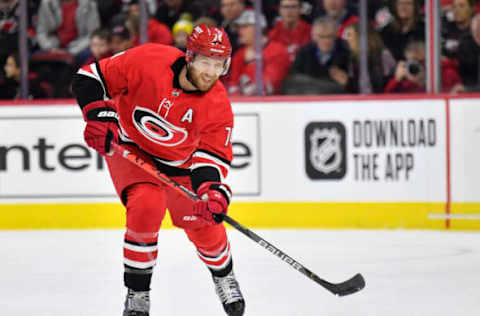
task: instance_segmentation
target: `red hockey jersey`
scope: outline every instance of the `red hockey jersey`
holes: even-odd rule
[[[280,93],[282,83],[288,72],[291,63],[287,48],[281,43],[274,41],[269,41],[263,49],[262,53],[263,57],[263,71],[264,93],[268,95]],[[231,65],[231,73],[228,87],[230,95],[253,95],[256,91],[255,79],[256,67],[255,61],[245,61],[245,55],[247,47],[244,46],[233,55]]]
[[[293,62],[295,58],[297,52],[299,48],[311,42],[311,25],[303,20],[299,20],[297,25],[298,26],[291,30],[286,28],[284,22],[280,20],[276,22],[273,28],[269,32],[268,36],[270,40],[276,41],[280,42],[286,46],[290,57],[290,61]]]
[[[166,24],[159,22],[154,19],[148,19],[147,29],[148,41],[150,43],[155,43],[169,45],[173,44],[174,40],[171,31]],[[136,35],[133,39],[133,46],[140,46],[140,36]]]
[[[161,163],[175,167],[193,170],[200,167],[213,167],[217,169],[222,180],[227,175],[232,156],[231,135],[233,127],[233,113],[224,86],[219,80],[207,93],[183,91],[179,83],[179,73],[186,63],[184,53],[174,47],[157,44],[146,44],[102,60],[97,64],[91,64],[80,69],[78,73],[98,80],[102,85],[106,99],[112,98],[119,116],[120,128],[120,140],[124,142],[133,142]]]

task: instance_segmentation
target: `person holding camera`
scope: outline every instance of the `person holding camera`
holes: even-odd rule
[[[404,52],[405,56],[405,60],[398,61],[394,77],[389,81],[384,91],[386,93],[422,93],[426,92],[425,49],[425,43],[422,41],[410,41],[407,45]],[[441,81],[442,83],[441,92],[451,92],[454,87],[462,81],[456,69],[455,63],[446,58],[442,58],[441,63]]]
[[[425,69],[424,65],[425,59],[425,46],[423,42],[419,41],[413,41],[406,45],[404,55],[405,53],[405,60],[400,60],[397,64],[394,77],[389,81],[385,88],[385,93],[418,93],[425,92]]]

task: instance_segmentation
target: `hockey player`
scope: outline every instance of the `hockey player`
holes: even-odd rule
[[[81,108],[86,124],[84,137],[87,144],[105,156],[115,188],[126,209],[126,231],[124,237],[124,284],[128,289],[123,316],[149,316],[149,293],[153,267],[156,263],[158,232],[168,207],[173,224],[184,229],[190,241],[195,245],[199,257],[207,266],[211,273],[216,291],[227,314],[237,316],[243,315],[245,303],[232,269],[233,265],[230,247],[224,226],[215,220],[213,214],[226,213],[231,196],[230,188],[223,181],[227,175],[232,156],[231,136],[233,125],[233,116],[230,103],[225,90],[218,78],[226,73],[230,63],[231,47],[228,37],[223,29],[198,25],[188,38],[186,54],[174,47],[157,44],[147,44],[129,50],[80,69],[73,79],[73,91]],[[158,169],[197,194],[202,200],[195,203],[179,194],[116,154],[110,155],[111,142],[119,143],[149,162],[156,165]]]

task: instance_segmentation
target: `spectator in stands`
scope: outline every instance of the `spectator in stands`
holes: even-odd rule
[[[369,0],[368,3],[368,17],[374,27],[378,30],[383,28],[392,21],[392,15],[389,9],[388,3],[392,0]]]
[[[348,91],[353,93],[357,93],[361,91],[368,93],[383,93],[386,85],[395,72],[396,62],[389,50],[385,48],[382,40],[379,34],[370,24],[368,28],[367,45],[368,67],[368,81],[359,83],[360,71],[360,26],[358,22],[346,28],[346,39],[352,55],[352,59],[351,68],[349,72]]]
[[[166,24],[159,22],[152,18],[148,18],[147,30],[148,42],[169,45],[173,44],[173,39],[170,28]],[[125,25],[129,30],[132,37],[133,46],[138,46],[140,43],[140,6],[137,0],[131,0],[129,4],[128,15],[126,20]]]
[[[443,10],[447,11],[452,9],[453,0],[441,0],[440,2],[442,9]]]
[[[92,32],[100,26],[100,21],[96,1],[92,0],[41,0],[38,16],[38,22],[36,32],[37,41],[41,49],[45,51],[68,53],[75,57],[77,62],[81,64],[88,58],[89,50],[89,38]]]
[[[453,0],[441,0],[441,5],[443,13],[450,16],[451,17],[447,19],[450,21],[453,21]],[[480,1],[476,0],[475,1],[475,13],[480,13]]]
[[[158,7],[156,12],[155,17],[158,21],[164,23],[171,29],[176,22],[180,20],[180,16],[185,13],[189,13],[192,17],[192,21],[199,17],[205,15],[207,8],[198,0],[164,0]]]
[[[423,42],[419,41],[413,41],[408,43],[405,49],[405,59],[398,62],[394,78],[391,79],[385,89],[385,93],[418,93],[425,92],[425,47]]]
[[[18,24],[19,18],[17,14],[18,6],[18,0],[0,0],[0,63],[3,65],[9,53],[13,51],[18,49]]]
[[[338,25],[337,36],[343,39],[346,37],[344,33],[346,28],[352,24],[358,22],[358,16],[351,11],[347,8],[345,0],[323,0],[323,6],[325,10],[327,16],[328,16],[336,21]]]
[[[451,22],[444,20],[442,27],[443,48],[442,53],[446,56],[453,59],[457,59],[457,52],[460,38],[469,33],[471,21],[475,13],[475,0],[453,0],[452,8],[453,16],[453,21]]]
[[[205,26],[217,27],[218,25],[216,20],[208,16],[202,16],[195,20],[193,24],[195,26],[202,24],[207,25]]]
[[[239,36],[239,43],[245,45],[233,55],[231,66],[231,74],[228,85],[228,92],[233,95],[254,95],[256,92],[256,83],[255,79],[256,67],[256,63],[255,58],[256,54],[255,45],[255,12],[252,10],[245,10],[239,18],[235,22],[238,28]],[[270,95],[279,93],[281,89],[281,85],[288,71],[290,64],[289,56],[286,47],[281,43],[274,41],[269,41],[266,31],[267,22],[265,18],[262,14],[257,24],[263,29],[262,43],[263,49],[262,53],[263,59],[263,94]]]
[[[220,26],[224,28],[228,35],[232,46],[232,53],[235,53],[239,47],[238,40],[238,33],[234,22],[239,18],[246,8],[245,0],[221,0],[221,14],[222,20]]]
[[[145,0],[145,4],[146,6],[147,12],[150,16],[154,16],[158,9],[158,6],[160,2],[165,2],[162,0]],[[133,2],[139,2],[136,0],[122,0],[126,5],[127,6],[126,9],[128,11],[129,4]]]
[[[395,76],[390,80],[385,89],[385,93],[421,93],[426,91],[425,57],[425,43],[422,41],[412,41],[407,44],[404,54],[406,59],[398,62]],[[461,78],[456,70],[455,64],[445,58],[442,61],[441,67],[442,71],[441,76],[442,85],[441,90],[443,92],[452,92],[455,87],[462,82]]]
[[[131,36],[129,31],[125,26],[120,24],[121,25],[116,25],[112,27],[111,34],[111,39],[110,46],[112,53],[112,54],[116,54],[126,50],[133,47]]]
[[[480,14],[478,14],[472,19],[471,26],[471,32],[460,40],[458,55],[462,57],[458,59],[459,65],[458,67],[460,75],[463,81],[463,86],[457,87],[456,92],[474,91],[479,93],[480,89],[480,83],[479,79],[480,67]]]
[[[417,41],[418,40],[423,41],[425,38],[425,25],[420,16],[421,8],[420,0],[392,0],[390,8],[392,15],[392,21],[381,30],[381,35],[386,47],[388,48],[397,61],[401,60],[405,58],[404,54],[405,48],[408,42],[413,40]]]
[[[19,13],[19,0],[0,0],[0,65],[4,65],[7,57],[14,51],[18,51]],[[32,23],[33,18],[36,14],[36,8],[39,6],[32,2],[34,1],[28,1],[28,30],[29,48],[33,47],[34,39],[33,32],[34,34]],[[0,71],[1,74],[4,71]]]
[[[186,51],[187,37],[191,34],[193,30],[193,26],[192,22],[184,19],[176,22],[173,27],[172,32],[174,40],[174,46],[180,49],[185,52]]]
[[[20,62],[18,53],[11,53],[7,58],[4,68],[6,78],[4,82],[0,84],[0,99],[16,99],[20,98],[20,89],[21,73]],[[48,95],[45,89],[49,88],[45,83],[43,88],[42,84],[34,73],[29,73],[29,99],[45,98],[49,96]]]
[[[92,56],[85,62],[85,66],[99,60],[111,56],[112,54],[110,46],[111,36],[109,30],[100,28],[95,30],[90,37],[90,41],[89,45],[90,51]]]
[[[274,24],[277,20],[279,15],[279,4],[280,0],[262,0],[262,12],[264,15],[266,19],[267,23],[267,29],[272,29]],[[246,0],[246,2],[247,8],[251,6],[253,8],[255,0]]]
[[[121,13],[122,9],[122,0],[97,0],[97,6],[101,23],[100,24],[104,27],[111,25],[112,21],[112,19],[116,16]]]
[[[274,25],[273,29],[270,30],[269,35],[270,40],[275,40],[281,42],[286,46],[290,56],[290,60],[293,61],[299,48],[307,44],[311,41],[311,26],[305,21],[301,19],[301,0],[281,0],[279,10],[280,18]]]
[[[287,94],[317,94],[340,93],[345,92],[348,81],[348,71],[351,60],[349,49],[347,43],[337,36],[337,29],[338,23],[327,15],[316,19],[312,26],[312,42],[301,48],[298,52],[291,68],[288,78],[284,84],[284,92]]]
[[[110,12],[109,21],[108,25],[112,26],[113,25],[124,24],[129,14],[131,3],[140,3],[136,0],[107,0],[109,1],[120,2],[120,12],[113,10]],[[154,16],[157,9],[157,0],[145,0],[146,8],[148,16]],[[103,2],[103,0],[99,2]],[[104,25],[106,24],[101,24]]]

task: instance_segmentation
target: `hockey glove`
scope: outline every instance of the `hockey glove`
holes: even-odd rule
[[[110,105],[108,101],[95,101],[85,106],[82,111],[84,119],[87,123],[84,132],[84,139],[88,146],[94,149],[102,155],[110,154],[110,145],[112,141],[118,143],[118,114]]]
[[[222,216],[218,216],[218,214],[226,214],[232,193],[228,185],[217,182],[203,182],[197,190],[197,195],[201,201],[197,201],[194,206],[194,214],[204,220],[210,225],[214,225],[219,223],[223,220]]]

